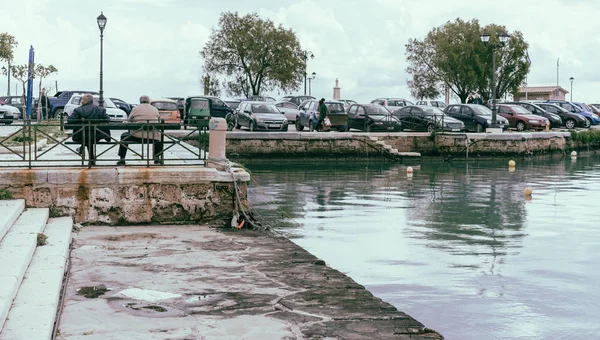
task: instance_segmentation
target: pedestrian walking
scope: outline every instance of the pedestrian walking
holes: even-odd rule
[[[164,164],[162,158],[163,143],[161,140],[161,132],[154,130],[149,131],[142,129],[137,129],[139,130],[126,132],[121,135],[121,144],[118,153],[120,159],[117,163],[117,165],[124,165],[126,164],[125,160],[128,148],[128,142],[153,143],[153,155],[155,164]],[[160,122],[160,114],[157,108],[156,108],[150,104],[150,96],[144,95],[139,98],[140,105],[137,105],[130,113],[128,120],[130,122],[147,123],[156,123]]]
[[[39,105],[41,105],[42,120],[43,119],[48,119],[49,105],[49,101],[46,94],[46,88],[43,88],[40,96],[40,100]]]
[[[324,97],[319,100],[318,107],[318,114],[319,112],[317,125],[315,128],[316,131],[322,130],[323,126],[323,122],[327,116],[328,111],[327,107],[324,102],[326,102],[325,101]]]
[[[86,147],[89,155],[89,165],[96,165],[95,152],[95,143],[104,139],[110,142],[110,127],[104,124],[109,122],[110,118],[107,114],[105,108],[99,107],[93,103],[93,96],[90,94],[83,94],[81,101],[82,105],[74,110],[72,114],[68,118],[67,125],[73,125],[73,132],[72,141],[81,143],[82,147],[78,151],[84,156]]]

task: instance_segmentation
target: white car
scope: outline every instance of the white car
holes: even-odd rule
[[[378,98],[370,102],[373,104],[377,104],[381,105],[385,107],[391,112],[395,111],[397,109],[407,106],[414,105],[413,103],[403,98]]]
[[[19,109],[13,106],[7,105],[0,105],[0,112],[1,118],[6,119],[10,116],[12,116],[12,119],[15,120],[20,119],[20,113]],[[10,124],[11,123],[5,122],[6,125]]]
[[[104,107],[108,116],[113,120],[119,121],[128,119],[126,113],[117,107],[109,98],[105,97],[104,100]],[[64,108],[64,119],[71,115],[76,108],[81,106],[81,101],[82,95],[73,95],[67,103]],[[99,96],[94,94],[94,105],[98,105]]]

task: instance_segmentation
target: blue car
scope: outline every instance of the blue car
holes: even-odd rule
[[[592,111],[587,105],[583,103],[579,103],[563,101],[554,100],[550,100],[546,102],[560,106],[570,112],[579,114],[585,117],[587,122],[584,127],[589,127],[592,125],[596,125],[600,124],[600,117],[592,112]]]

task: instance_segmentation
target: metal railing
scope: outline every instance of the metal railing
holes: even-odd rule
[[[0,127],[0,152],[0,166],[35,168],[40,167],[90,167],[115,166],[118,161],[124,161],[129,166],[170,166],[205,165],[208,154],[208,145],[209,135],[207,127],[188,125],[186,130],[182,129],[183,125],[163,122],[114,122],[85,120],[76,124],[64,124],[59,120],[49,120],[38,123],[29,121],[16,121],[10,125]],[[128,132],[140,136],[140,140],[121,140],[122,134],[114,135],[110,132]],[[118,148],[125,148],[128,156],[122,159],[118,156]],[[163,147],[161,151],[153,155],[154,143],[160,143]],[[95,157],[90,157],[90,146]],[[193,141],[195,145],[191,145],[185,142]],[[72,137],[78,137],[75,142]],[[156,141],[149,136],[156,137]]]

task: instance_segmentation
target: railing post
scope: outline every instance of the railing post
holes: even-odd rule
[[[208,162],[220,162],[226,160],[226,136],[227,124],[225,119],[221,118],[212,118],[209,123],[209,153]]]

